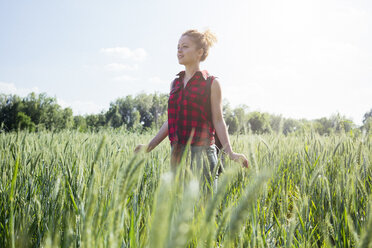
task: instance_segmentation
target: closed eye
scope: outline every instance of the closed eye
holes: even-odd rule
[[[182,48],[188,48],[188,46],[182,46]],[[181,48],[179,47],[178,45],[177,49]]]

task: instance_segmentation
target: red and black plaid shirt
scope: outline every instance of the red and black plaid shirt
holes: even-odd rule
[[[182,71],[176,75],[178,76],[173,83],[168,102],[168,134],[171,144],[187,144],[188,140],[191,138],[192,130],[194,130],[193,136],[191,140],[191,145],[201,146],[214,144],[214,136],[215,130],[211,122],[210,114],[206,107],[207,105],[207,79],[209,75],[207,71],[197,71],[189,81],[185,87],[183,87],[183,79],[185,75],[185,71]],[[213,77],[211,83],[213,83]]]

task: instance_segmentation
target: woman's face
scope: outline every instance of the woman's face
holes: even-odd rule
[[[179,64],[186,65],[192,64],[201,62],[200,61],[200,59],[203,54],[203,49],[197,49],[197,47],[195,43],[189,36],[185,35],[180,38],[178,45],[178,50],[177,55],[179,63]]]

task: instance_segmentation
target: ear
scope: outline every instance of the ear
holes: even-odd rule
[[[202,57],[204,53],[204,49],[202,48],[200,48],[197,53],[200,58]]]

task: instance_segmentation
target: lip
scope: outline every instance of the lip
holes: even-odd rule
[[[184,57],[181,55],[176,56],[180,59]]]

